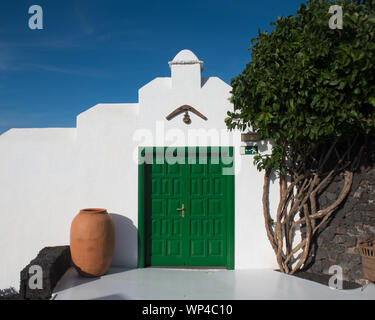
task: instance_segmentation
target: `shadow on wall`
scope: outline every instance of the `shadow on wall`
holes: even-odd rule
[[[115,225],[115,249],[112,261],[111,266],[117,266],[133,268],[137,268],[138,252],[138,231],[134,224],[132,220],[122,215],[114,213],[110,213]]]

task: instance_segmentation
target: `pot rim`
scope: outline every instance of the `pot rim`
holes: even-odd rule
[[[96,214],[105,213],[103,214],[107,213],[107,210],[104,208],[84,208],[86,209],[81,209],[80,212]]]
[[[358,246],[361,248],[369,248],[373,249],[375,246],[375,238],[371,238],[369,239],[363,240],[358,243]]]

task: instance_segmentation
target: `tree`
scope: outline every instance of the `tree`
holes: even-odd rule
[[[300,6],[296,15],[279,18],[271,24],[273,31],[258,32],[258,36],[251,41],[252,58],[242,73],[231,81],[233,110],[224,121],[230,130],[237,129],[243,131],[252,130],[257,132],[260,139],[273,139],[272,154],[255,156],[254,161],[258,169],[265,171],[263,193],[263,211],[267,235],[274,251],[281,271],[292,274],[306,266],[309,257],[312,240],[324,229],[338,207],[343,203],[350,190],[354,173],[357,168],[367,141],[375,131],[375,1],[344,1],[311,0]],[[268,189],[271,172],[277,172],[280,185],[280,199],[274,221],[271,217],[268,201]],[[338,175],[344,180],[340,194],[332,203],[322,209],[319,203],[319,196],[332,181]],[[343,12],[343,28],[333,30],[328,27],[330,5],[341,5]],[[298,229],[304,230],[303,236],[299,241],[295,235]]]

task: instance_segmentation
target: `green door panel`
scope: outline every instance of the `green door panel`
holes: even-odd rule
[[[225,197],[225,183],[221,164],[212,164],[212,159],[208,157],[205,164],[188,164],[188,176],[187,183],[189,192],[185,196],[187,207],[187,213],[185,222],[188,226],[187,241],[185,244],[188,248],[188,253],[185,259],[187,266],[226,266],[226,227],[225,220],[227,211]]]
[[[234,192],[233,175],[223,175],[223,168],[233,164],[224,164],[219,152],[216,157],[208,151],[206,158],[195,158],[194,154],[198,149],[191,153],[191,148],[184,148],[185,152],[176,162],[161,161],[157,159],[157,152],[153,148],[152,163],[147,163],[143,165],[144,192],[144,201],[142,205],[144,212],[143,224],[141,228],[144,233],[144,253],[141,249],[141,254],[145,255],[144,265],[155,266],[225,266],[229,268],[233,268],[233,219],[234,211],[233,200]],[[184,204],[184,216],[181,209]],[[186,159],[189,154],[189,161]]]

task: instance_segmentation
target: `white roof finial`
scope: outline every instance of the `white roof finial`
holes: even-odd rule
[[[203,71],[203,61],[199,60],[195,54],[191,51],[186,49],[184,49],[177,54],[172,61],[168,62],[169,66],[180,64],[180,65],[193,64],[200,64],[201,71]]]

